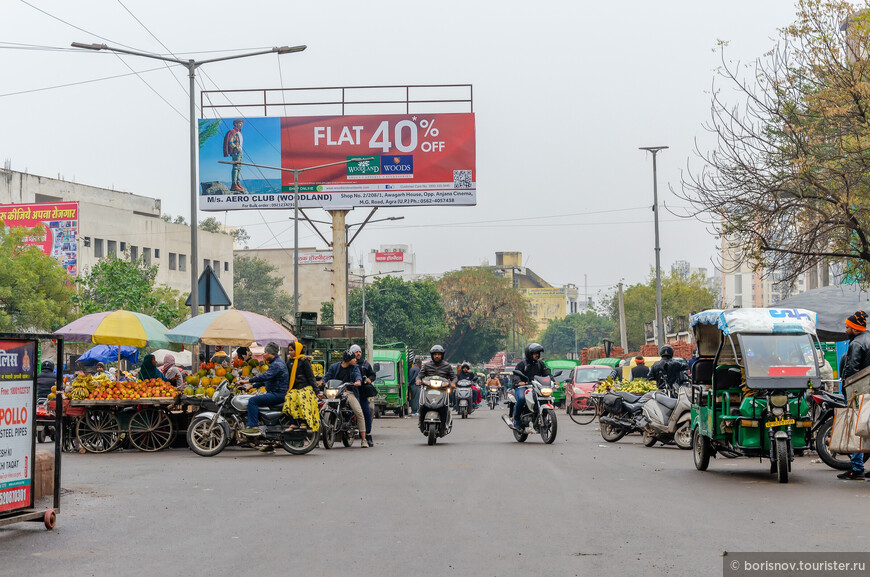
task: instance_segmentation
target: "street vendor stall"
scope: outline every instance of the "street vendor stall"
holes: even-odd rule
[[[95,453],[107,452],[119,448],[127,438],[132,446],[142,451],[153,452],[168,447],[177,433],[182,412],[170,410],[177,402],[178,390],[158,378],[145,381],[121,380],[115,381],[105,374],[95,376],[78,374],[74,380],[65,386],[63,407],[69,407],[69,417],[64,424],[64,430],[74,434],[77,446],[71,443],[64,445],[69,449],[78,448]],[[167,329],[163,324],[147,315],[121,310],[87,315],[58,330],[56,334],[72,342],[88,342],[119,347],[123,346],[167,348],[171,346],[166,337]],[[55,399],[51,399],[49,407],[56,407]]]

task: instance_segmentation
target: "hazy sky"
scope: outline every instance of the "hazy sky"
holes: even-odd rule
[[[0,77],[0,158],[11,160],[12,169],[161,198],[166,214],[190,216],[186,70],[143,58],[64,49],[73,41],[129,45],[139,50],[196,57],[207,51],[307,44],[306,52],[278,57],[271,55],[205,66],[200,79],[205,89],[472,83],[477,136],[477,207],[381,209],[377,217],[405,215],[405,220],[369,225],[349,249],[357,255],[385,243],[410,243],[417,254],[418,272],[433,273],[494,259],[495,251],[522,251],[527,265],[552,284],[575,283],[583,290],[584,273],[592,296],[622,280],[630,284],[644,279],[653,263],[652,162],[640,146],[669,145],[658,157],[660,201],[675,207],[680,204],[667,187],[679,185],[680,173],[693,158],[693,144],[711,145],[701,126],[708,116],[714,68],[719,65],[717,39],[729,40],[728,57],[748,62],[772,48],[777,29],[790,23],[796,10],[790,0],[571,2],[384,1],[352,2],[247,1],[169,2],[163,0],[1,0],[0,47],[4,73]],[[700,223],[679,219],[662,210],[662,267],[681,259],[712,270],[718,243]],[[229,213],[199,213],[247,228],[253,247],[293,247],[292,211],[241,211]],[[312,230],[301,227],[299,245],[324,247]],[[120,75],[128,76],[48,90],[37,89]],[[21,49],[12,43],[65,48],[58,51]],[[357,208],[347,222],[360,222],[367,212]],[[326,212],[311,210],[311,218],[326,219]]]

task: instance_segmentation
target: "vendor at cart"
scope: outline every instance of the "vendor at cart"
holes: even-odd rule
[[[160,371],[157,367],[157,362],[153,354],[148,353],[144,358],[138,373],[138,380],[142,381],[154,379],[160,379],[164,381],[169,381]]]
[[[246,435],[259,435],[258,418],[260,407],[282,404],[289,387],[289,373],[286,364],[278,357],[279,347],[276,343],[271,342],[266,345],[264,352],[264,358],[270,367],[264,373],[247,379],[239,379],[238,383],[245,385],[245,389],[251,388],[251,384],[262,383],[268,392],[249,398],[247,414],[247,429],[240,431]]]

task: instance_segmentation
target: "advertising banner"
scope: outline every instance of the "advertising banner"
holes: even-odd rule
[[[375,252],[375,262],[404,262],[404,252]]]
[[[0,514],[14,510],[32,506],[33,432],[35,413],[34,370],[35,356],[35,343],[31,341],[5,341],[0,341]]]
[[[300,253],[298,256],[298,264],[302,265],[305,264],[331,264],[333,261],[333,253],[330,251],[322,251],[318,252]]]
[[[77,270],[78,202],[60,202],[56,203],[41,203],[0,205],[0,221],[9,226],[16,226],[41,229],[30,239],[28,244],[36,245],[46,254],[58,260],[72,276],[76,276]]]
[[[294,178],[292,173],[265,168],[304,169],[332,163],[337,165],[301,172],[299,179],[299,207],[304,208],[347,209],[358,207],[386,207],[440,205],[467,206],[476,204],[475,127],[473,113],[388,115],[206,119],[199,120],[200,142],[200,209],[207,211],[274,208],[285,209],[293,207]],[[262,166],[226,165],[218,161],[241,162]]]

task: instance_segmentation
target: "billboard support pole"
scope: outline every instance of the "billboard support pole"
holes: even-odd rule
[[[348,279],[347,274],[347,231],[345,226],[348,210],[334,210],[329,212],[332,218],[333,248],[333,271],[334,323],[348,322],[348,312],[346,288]]]

